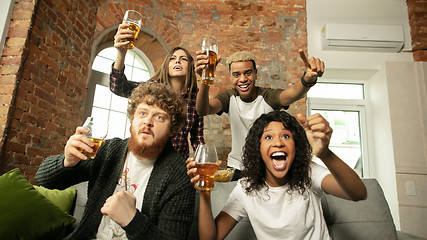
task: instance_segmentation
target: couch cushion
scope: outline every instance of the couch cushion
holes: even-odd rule
[[[66,190],[49,189],[37,186],[33,187],[41,194],[49,200],[64,212],[70,213],[70,211],[74,202],[77,190],[73,188],[64,189]]]
[[[384,239],[393,240],[398,238],[395,230],[395,226],[390,212],[389,207],[381,187],[375,179],[363,179],[367,189],[368,196],[366,200],[355,202],[342,199],[326,194],[322,197],[322,203],[325,219],[328,225],[330,236],[335,240],[344,239],[348,240],[357,239]]]
[[[22,175],[19,169],[14,169],[0,176],[0,192],[2,197],[0,199],[0,239],[62,239],[62,236],[58,236],[58,233],[62,233],[65,227],[75,221],[73,217],[61,210],[36,190]]]

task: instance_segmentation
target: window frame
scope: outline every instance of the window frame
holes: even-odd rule
[[[369,88],[367,81],[359,80],[353,80],[349,81],[345,80],[329,79],[319,79],[318,83],[328,83],[351,84],[362,84],[364,93],[364,99],[349,99],[315,98],[307,96],[307,100],[306,105],[307,115],[311,115],[312,110],[339,111],[351,111],[359,113],[359,126],[361,146],[362,172],[363,179],[364,178],[372,177],[371,167],[371,163],[369,155],[369,131],[368,126],[369,118],[367,114],[369,106],[368,103],[368,98],[369,98],[367,89]]]
[[[84,114],[83,119],[85,119],[89,116],[91,116],[94,100],[95,95],[96,85],[100,85],[105,86],[109,88],[109,84],[110,80],[109,78],[109,74],[95,70],[93,70],[91,64],[90,73],[90,77],[86,88],[87,90],[86,100],[84,103]],[[147,56],[139,49],[135,47],[133,50],[135,51],[135,55],[137,55],[143,60],[147,67],[149,71],[150,77],[154,75],[154,69],[153,65]],[[92,61],[92,65],[93,64],[94,59],[98,56],[99,52],[100,52],[106,48],[113,47],[111,43],[105,43],[100,45],[97,50],[95,55]],[[111,110],[111,105],[109,111],[118,112],[114,110]],[[126,137],[126,132],[125,135]]]

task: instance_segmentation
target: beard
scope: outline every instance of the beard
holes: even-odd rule
[[[165,136],[160,139],[156,140],[152,145],[148,146],[145,142],[139,143],[137,137],[137,133],[132,130],[132,125],[131,128],[131,136],[128,141],[128,148],[136,157],[141,158],[150,159],[154,159],[158,157],[158,156],[162,151],[165,145],[169,138],[168,136]]]

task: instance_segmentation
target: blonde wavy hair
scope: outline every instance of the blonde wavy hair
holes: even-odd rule
[[[250,52],[246,51],[239,51],[241,52],[237,52],[228,57],[226,64],[227,64],[229,68],[229,72],[231,69],[231,64],[235,62],[242,62],[251,61],[253,64],[254,69],[256,69],[256,62],[255,64],[256,59],[255,55]]]

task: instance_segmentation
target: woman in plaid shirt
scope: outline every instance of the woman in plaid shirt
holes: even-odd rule
[[[180,131],[173,137],[172,142],[175,149],[186,159],[189,157],[188,134],[190,134],[190,140],[194,151],[199,144],[204,143],[203,129],[204,127],[203,116],[199,116],[195,108],[196,104],[197,91],[198,91],[193,59],[190,53],[185,49],[181,47],[175,47],[165,58],[161,67],[149,81],[163,83],[173,86],[171,87],[184,98],[187,106],[186,120]],[[110,76],[110,90],[117,95],[124,97],[129,97],[132,91],[140,82],[136,82],[128,81],[124,73],[124,63],[127,50],[126,46],[129,42],[125,40],[131,36],[131,30],[124,28],[127,24],[121,24],[114,38],[114,46],[118,51],[116,60],[113,64]]]

